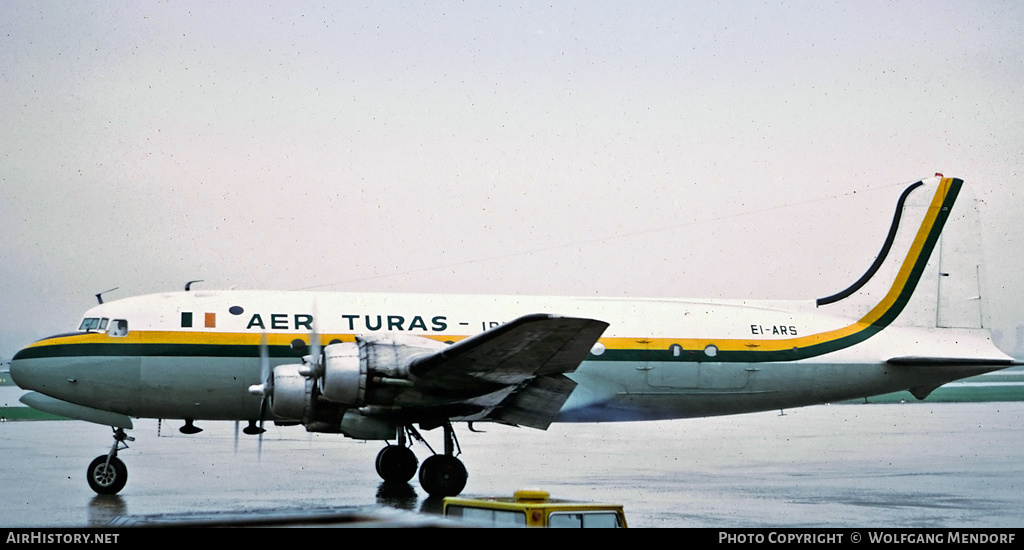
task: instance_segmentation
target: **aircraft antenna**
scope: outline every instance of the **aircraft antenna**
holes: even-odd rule
[[[98,303],[102,305],[104,303],[102,297],[103,294],[116,290],[120,287],[114,287],[114,288],[106,290],[96,294],[95,297],[97,298],[98,302]]]
[[[191,280],[186,283],[185,287],[185,291],[190,291],[191,289],[190,288],[191,284],[201,282],[203,282],[203,280]]]

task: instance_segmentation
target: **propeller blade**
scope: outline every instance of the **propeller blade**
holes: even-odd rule
[[[261,403],[259,422],[258,447],[258,462],[261,458],[263,434],[265,431],[263,427],[267,405],[267,399],[265,396]]]
[[[266,335],[264,332],[261,336],[259,353],[260,357],[260,377],[261,383],[249,386],[249,392],[254,395],[258,395],[265,398],[272,395],[273,391],[273,381]]]
[[[310,354],[314,372],[318,375],[322,373],[321,358],[322,351],[321,346],[320,336],[314,323],[313,330],[310,337],[311,343],[310,350]]]
[[[250,392],[262,396],[259,415],[258,454],[258,461],[261,457],[263,433],[264,433],[263,424],[266,417],[269,401],[272,397],[273,393],[273,373],[271,369],[267,339],[266,333],[262,333],[261,337],[259,354],[260,356],[260,368],[262,384],[256,385],[250,387]]]
[[[321,341],[317,326],[317,320],[319,316],[318,306],[315,300],[313,306],[313,312],[314,316],[312,324],[312,332],[310,340],[310,352],[316,364],[319,364],[321,351]]]
[[[322,348],[320,335],[317,328],[316,321],[318,311],[315,302],[313,308],[314,313],[313,318],[312,328],[309,340],[308,353],[308,362],[304,357],[304,364],[298,373],[309,378],[319,378],[323,373]]]
[[[266,333],[261,333],[260,350],[260,356],[261,378],[266,389],[266,394],[271,396],[273,389],[273,383],[272,374],[269,357],[269,352]]]

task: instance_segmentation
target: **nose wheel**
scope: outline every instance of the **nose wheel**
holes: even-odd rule
[[[127,469],[124,463],[119,458],[106,455],[100,455],[93,460],[87,471],[87,480],[90,486],[97,494],[108,495],[116,494],[125,486],[127,479]]]
[[[127,481],[127,467],[116,455],[119,450],[128,448],[126,441],[134,441],[134,437],[130,437],[120,428],[115,428],[113,436],[115,440],[109,453],[95,458],[88,467],[86,475],[88,484],[97,494],[106,495],[117,494],[125,485]]]

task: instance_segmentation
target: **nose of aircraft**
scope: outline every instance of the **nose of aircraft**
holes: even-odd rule
[[[40,345],[50,339],[45,339],[25,347],[17,352],[11,360],[9,369],[11,378],[20,388],[48,393],[48,389],[57,388],[58,381],[64,378],[64,374],[58,367],[64,363],[63,358],[48,358]]]
[[[10,361],[10,375],[13,381],[22,389],[38,391],[50,395],[56,389],[67,383],[70,378],[76,378],[74,370],[69,370],[74,362],[74,357],[68,357],[69,353],[62,344],[69,338],[76,336],[71,334],[60,334],[42,339],[26,346],[17,352]]]
[[[22,389],[35,389],[30,371],[29,362],[25,360],[24,355],[25,349],[21,349],[12,359],[9,364],[10,375],[13,381]]]

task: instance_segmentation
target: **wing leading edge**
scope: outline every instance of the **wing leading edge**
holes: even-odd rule
[[[416,388],[424,394],[449,397],[475,407],[479,412],[455,420],[490,420],[542,429],[546,429],[577,384],[564,375],[573,372],[585,358],[609,324],[602,321],[542,314],[535,314],[519,318],[452,345],[440,351],[413,360],[408,368]]]

